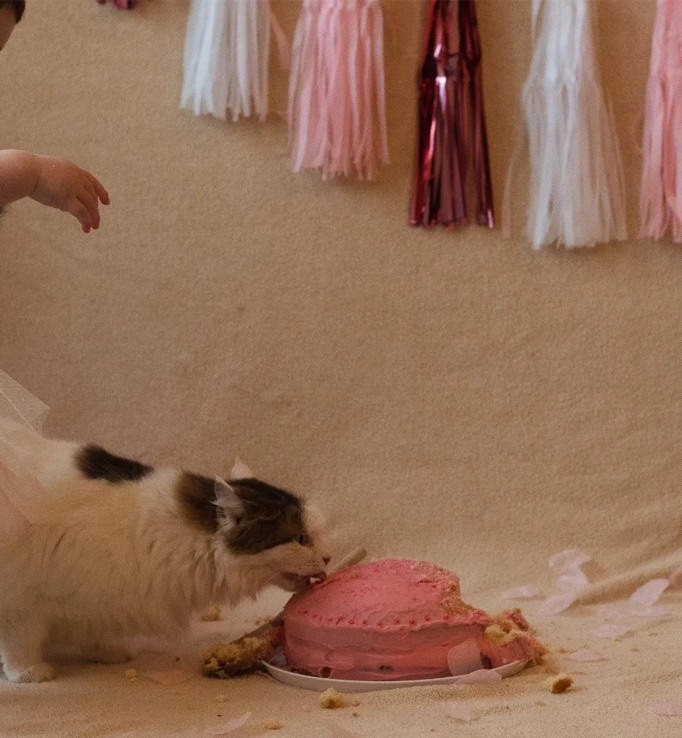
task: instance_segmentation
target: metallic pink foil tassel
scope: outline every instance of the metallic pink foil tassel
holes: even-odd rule
[[[494,224],[492,191],[483,97],[480,41],[474,0],[428,0],[423,59],[420,78],[418,111],[419,115],[418,148],[409,221],[411,225],[461,224],[469,221],[466,198],[468,159],[472,150],[476,197],[476,222],[492,228]]]

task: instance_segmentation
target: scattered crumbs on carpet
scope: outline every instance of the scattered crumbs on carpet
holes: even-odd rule
[[[136,669],[127,669],[124,673],[124,678],[127,680],[133,681],[137,681],[138,673]]]
[[[352,713],[352,717],[358,718],[360,717],[360,713],[359,713],[356,711]]]
[[[320,694],[320,703],[323,708],[330,709],[335,709],[344,707],[346,703],[345,695],[338,692],[332,687]]]
[[[571,676],[562,673],[557,675],[551,680],[549,680],[548,685],[551,693],[556,694],[562,694],[568,691],[572,686],[574,682]]]
[[[564,647],[559,647],[555,649],[556,653],[563,654],[569,653],[569,650]]]
[[[274,731],[275,730],[279,730],[283,727],[282,723],[278,720],[274,719],[269,721],[265,723],[265,728],[268,730]]]
[[[203,612],[201,616],[201,620],[205,622],[213,622],[221,620],[221,610],[215,605],[208,608]]]
[[[226,702],[230,699],[229,698],[228,696],[224,694],[219,694],[221,695],[218,695],[213,699],[217,702]]]
[[[360,700],[355,699],[349,704],[354,707],[360,706],[361,703]]]
[[[639,652],[641,650],[637,647],[633,647],[632,646],[631,651],[635,652]]]
[[[255,626],[258,627],[269,623],[274,619],[270,616],[267,616],[263,617],[258,617],[254,622]]]

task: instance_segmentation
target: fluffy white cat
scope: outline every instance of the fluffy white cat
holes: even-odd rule
[[[228,482],[167,468],[157,469],[112,455],[98,447],[46,439],[28,429],[0,421],[0,431],[11,440],[11,450],[20,467],[39,481],[38,517],[17,514],[16,490],[0,500],[7,514],[0,538],[0,656],[6,676],[13,682],[40,682],[54,678],[54,667],[44,659],[47,646],[77,647],[86,660],[113,663],[131,658],[127,644],[134,635],[177,636],[188,627],[191,615],[214,603],[234,605],[245,597],[253,597],[269,583],[294,592],[323,577],[329,558],[321,542],[321,519],[301,498],[253,478],[248,470],[237,464]],[[9,489],[7,469],[0,456],[0,499]],[[28,507],[35,510],[35,498]]]

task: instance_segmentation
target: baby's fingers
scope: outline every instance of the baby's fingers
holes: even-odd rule
[[[91,174],[88,174],[90,182],[91,182],[95,189],[95,191],[101,202],[106,205],[110,205],[110,199],[109,195],[107,191],[99,181],[98,179]]]
[[[78,197],[80,201],[86,208],[89,215],[92,228],[99,229],[100,219],[97,196],[88,190],[82,190]]]
[[[79,199],[71,198],[67,203],[64,210],[78,219],[84,232],[88,234],[92,227],[92,221],[87,208]]]

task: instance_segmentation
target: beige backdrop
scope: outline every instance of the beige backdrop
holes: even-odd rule
[[[177,0],[147,0],[137,12],[121,12],[89,0],[29,0],[28,14],[0,59],[0,128],[3,145],[65,156],[98,174],[113,196],[99,233],[85,237],[68,217],[27,202],[16,205],[1,226],[0,365],[50,404],[52,433],[96,442],[151,462],[180,464],[202,471],[225,472],[237,453],[264,477],[318,499],[327,509],[337,545],[366,544],[372,554],[427,558],[458,570],[468,596],[545,576],[547,556],[576,544],[593,553],[608,577],[680,548],[678,437],[682,410],[682,252],[678,246],[635,241],[640,160],[633,134],[643,102],[654,10],[653,0],[600,1],[598,30],[605,87],[613,100],[626,170],[632,241],[586,251],[533,253],[526,244],[474,226],[447,233],[406,226],[415,133],[415,85],[422,4],[409,0],[385,2],[389,131],[393,161],[376,184],[322,183],[314,173],[292,175],[287,166],[285,125],[275,116],[265,125],[198,119],[178,109],[187,3]],[[479,0],[486,97],[497,207],[519,124],[518,95],[530,58],[529,3],[515,0]],[[290,32],[300,5],[280,0],[275,8]],[[283,108],[286,78],[273,70],[273,108]]]

